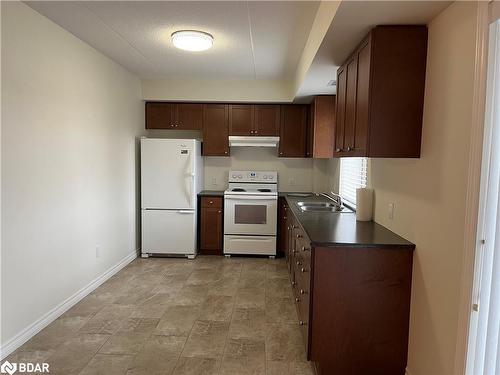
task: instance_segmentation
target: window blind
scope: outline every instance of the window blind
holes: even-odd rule
[[[342,199],[354,206],[356,205],[356,189],[366,187],[367,177],[367,158],[340,158],[340,180],[339,193]]]

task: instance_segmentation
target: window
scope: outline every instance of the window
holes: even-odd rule
[[[354,207],[356,206],[356,189],[366,187],[367,177],[367,158],[353,158],[340,158],[340,180],[339,193],[343,200]]]

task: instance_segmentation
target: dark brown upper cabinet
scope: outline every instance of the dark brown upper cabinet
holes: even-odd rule
[[[229,134],[232,135],[244,136],[253,135],[254,123],[254,106],[245,104],[240,105],[230,104],[229,107]]]
[[[279,157],[306,157],[306,152],[307,146],[306,142],[307,138],[307,129],[308,105],[281,105],[280,137],[279,148]]]
[[[280,105],[268,105],[264,104],[260,105],[242,104],[231,104],[229,107],[229,135],[246,136],[277,136],[279,132],[280,114]]]
[[[335,108],[335,96],[331,95],[326,95],[322,96],[316,96],[310,106],[310,113],[308,121],[307,136],[307,145],[306,156],[316,158],[330,158],[334,155],[333,151],[334,145]]]
[[[280,105],[268,104],[259,104],[254,106],[254,135],[265,136],[278,136],[280,127]]]
[[[228,104],[203,104],[203,156],[229,156],[229,142],[228,138],[229,132],[229,123]]]
[[[334,156],[355,156],[405,158],[419,158],[420,153],[426,66],[427,40],[427,26],[376,26],[337,71],[337,94]]]
[[[146,102],[146,129],[166,129],[189,130],[201,130],[202,128],[203,105],[194,103],[175,103],[153,102]]]

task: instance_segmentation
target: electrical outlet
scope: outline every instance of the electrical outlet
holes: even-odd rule
[[[388,218],[389,220],[393,220],[394,218],[394,213],[395,205],[392,201],[390,204],[389,202],[388,209]]]
[[[96,245],[95,250],[95,252],[96,258],[100,258],[101,254],[101,250],[99,245]]]
[[[212,185],[215,185],[213,186],[217,185],[217,179],[218,178],[214,177],[212,179]]]

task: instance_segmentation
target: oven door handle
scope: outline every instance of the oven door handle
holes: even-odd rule
[[[224,195],[224,199],[235,200],[262,200],[275,201],[277,197],[270,196],[252,195],[246,195],[230,196],[226,195],[225,197]]]

